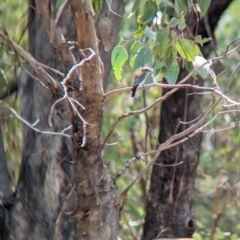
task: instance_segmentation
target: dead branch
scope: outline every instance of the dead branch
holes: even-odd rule
[[[52,88],[58,91],[62,90],[59,84],[59,83],[48,74],[41,65],[30,53],[26,51],[17,44],[12,40],[9,38],[4,28],[0,27],[0,36],[4,38],[13,49],[13,50],[30,63],[31,65],[37,73],[43,77]]]
[[[39,119],[38,119],[32,124],[27,121],[20,116],[17,112],[6,104],[4,102],[0,101],[1,104],[8,109],[13,113],[14,117],[21,121],[22,123],[26,125],[30,128],[38,133],[51,135],[62,136],[69,138],[71,138],[71,135],[63,133],[65,132],[71,128],[73,126],[68,126],[68,127],[64,129],[60,132],[43,131],[34,127],[39,121]],[[10,116],[11,118],[11,115]]]

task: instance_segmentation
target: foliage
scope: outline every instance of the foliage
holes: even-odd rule
[[[120,78],[119,72],[121,72],[126,58],[129,56],[130,66],[135,70],[146,65],[148,65],[155,68],[155,73],[167,78],[169,83],[174,84],[177,78],[179,70],[179,64],[182,60],[183,65],[193,62],[196,56],[202,55],[197,43],[202,44],[211,39],[202,39],[201,36],[192,36],[185,22],[185,18],[189,13],[190,9],[201,12],[201,14],[205,13],[207,5],[211,1],[201,1],[196,5],[188,1],[183,0],[176,1],[175,5],[168,1],[155,1],[149,0],[147,1],[141,1],[129,2],[129,9],[128,18],[135,16],[134,14],[137,10],[137,20],[138,26],[133,35],[134,39],[132,39],[126,43],[126,41],[121,41],[117,47],[113,50],[114,62],[112,62],[116,78]],[[121,50],[124,54],[124,62],[122,57],[116,58],[116,51]],[[170,12],[169,8],[175,11],[170,13],[175,16],[169,19],[166,14],[167,8]],[[185,35],[190,35],[190,38],[186,38]],[[126,53],[127,49],[129,52],[128,56]],[[124,47],[127,48],[125,52]]]
[[[158,13],[164,9],[166,13],[173,15],[174,5],[168,1],[158,1],[147,16],[147,7],[143,8],[146,1],[136,1],[132,4],[130,0],[127,10],[124,28],[123,37],[116,48],[125,48],[128,53],[129,61],[122,68],[124,73],[121,82],[117,85],[113,82],[108,89],[114,89],[120,86],[128,86],[132,83],[126,80],[131,78],[129,66],[134,70],[145,65],[153,66],[155,70],[155,74],[166,77],[170,84],[174,84],[176,77],[171,75],[178,71],[179,54],[186,66],[190,64],[195,60],[195,56],[200,55],[198,47],[195,49],[196,43],[202,45],[212,39],[204,39],[200,36],[192,36],[192,40],[187,40],[183,38],[182,34],[175,34],[174,29],[184,29],[184,18],[176,16],[170,19]],[[239,169],[237,166],[238,159],[239,131],[237,127],[215,133],[205,133],[198,171],[198,176],[196,184],[196,194],[194,202],[195,203],[197,223],[197,231],[194,236],[194,239],[209,239],[214,228],[214,216],[219,211],[223,211],[214,233],[215,239],[238,239],[240,235],[238,223],[239,219],[237,210],[239,190],[235,187],[235,197],[232,197],[231,203],[224,204],[229,193],[228,184],[232,187],[239,182]],[[138,183],[130,192],[127,203],[124,208],[124,212],[122,216],[122,239],[136,239],[139,233],[144,216],[144,203],[141,199],[144,194],[145,189],[142,188],[142,183]],[[226,50],[226,46],[237,38],[238,29],[234,30],[232,22],[238,22],[237,11],[237,6],[240,1],[236,1],[224,15],[220,21],[219,27],[216,32],[218,47],[222,55]],[[106,156],[114,155],[109,162],[115,175],[123,163],[119,163],[118,159],[131,159],[132,155],[128,150],[128,145],[134,143],[129,142],[129,128],[126,128],[126,123],[118,126],[117,130],[121,134],[115,136],[114,142],[121,139],[116,146],[109,146],[104,154]],[[221,75],[217,78],[221,88],[224,88],[228,77],[237,66],[238,60],[238,54],[234,54],[231,58],[224,59],[224,67],[220,64],[216,64],[212,67],[216,73]],[[233,125],[233,122],[238,122],[238,112],[225,114],[216,119],[208,129],[223,128]],[[140,135],[139,139],[143,139],[146,130],[143,126],[147,123],[145,117],[139,117],[133,120],[129,119],[130,125],[134,124],[134,131]],[[124,95],[119,97],[111,104],[117,113],[115,117],[107,115],[106,117],[112,124],[121,113],[120,108],[125,106],[124,102],[127,96]],[[119,189],[124,186],[131,180],[131,176],[136,175],[139,168],[133,163],[132,167],[126,170],[124,175],[118,182]],[[222,168],[227,169],[228,175],[228,180],[219,190],[217,186],[217,180]],[[160,94],[158,89],[152,89],[147,92],[147,100],[149,104],[156,96]],[[203,16],[211,1],[200,1],[199,6],[201,9],[201,17]],[[229,90],[234,97],[238,95],[238,85],[236,80]],[[158,112],[153,112],[149,113],[149,118],[154,119],[153,126],[156,126],[158,121]],[[153,8],[155,9],[156,25],[147,24],[145,21],[151,20]],[[134,100],[134,110],[144,106],[140,99]],[[200,69],[199,74],[206,79],[209,77],[205,69]],[[205,101],[207,107],[212,100],[212,97],[207,95]],[[125,107],[126,112],[132,109],[132,102]],[[220,109],[216,109],[208,119],[211,120]],[[150,179],[147,176],[144,180],[147,188]],[[149,62],[144,59],[144,55],[148,55],[147,59],[153,59]],[[147,143],[142,141],[141,145],[146,147]],[[149,149],[157,143],[153,141],[153,145],[148,145]],[[129,236],[129,229],[134,227],[131,231],[131,236]],[[219,195],[215,195],[218,190],[222,193]],[[214,208],[217,200],[220,203]],[[172,70],[173,66],[177,66],[175,70]],[[117,157],[114,157],[115,152],[117,152]],[[139,206],[138,211],[136,211],[136,206]],[[238,73],[234,78],[238,79]],[[133,31],[132,39],[130,32]],[[178,13],[185,12],[178,10]],[[136,17],[135,22],[132,16]],[[220,71],[226,70],[223,74]],[[160,22],[163,18],[165,22]],[[235,28],[239,24],[234,24]],[[194,67],[190,66],[190,71]],[[210,82],[206,82],[207,87]],[[155,137],[159,133],[155,132]],[[181,8],[181,4],[177,7]],[[237,42],[232,48],[238,44]]]
[[[27,34],[26,30],[27,22],[27,14],[28,10],[26,1],[22,0],[17,1],[13,1],[3,0],[0,5],[0,16],[1,22],[11,38],[18,43],[24,48],[27,49]],[[8,161],[8,165],[11,176],[13,187],[15,186],[17,182],[21,158],[22,135],[21,134],[21,123],[9,117],[3,109],[0,109],[1,118],[0,119],[0,123],[2,126],[4,138],[6,153]],[[16,83],[17,76],[19,75],[21,70],[18,65],[19,60],[21,62],[25,61],[22,59],[17,59],[14,54],[11,48],[7,46],[5,42],[0,42],[0,86],[1,92],[7,92],[10,85]],[[17,94],[15,93],[6,100],[9,105],[15,109],[19,110],[19,104],[17,98]],[[13,13],[15,14],[8,14]]]
[[[198,178],[196,184],[198,192],[195,198],[195,205],[198,231],[197,235],[202,237],[197,239],[208,239],[214,227],[214,216],[219,216],[219,213],[222,213],[217,224],[215,239],[239,239],[240,235],[238,207],[239,205],[239,175],[240,171],[239,166],[239,126],[238,128],[239,117],[238,106],[235,110],[220,115],[212,122],[204,136],[204,140],[202,144],[202,150],[198,172]],[[239,24],[238,9],[239,1],[235,1],[230,6],[221,19],[215,33],[217,45],[217,54],[224,54],[227,46],[239,37],[236,33],[238,32],[238,22]],[[215,64],[213,68],[218,75],[217,79],[220,86],[223,89],[230,74],[235,70],[239,63],[239,53],[235,53],[231,58],[226,59],[222,62]],[[239,91],[239,83],[240,75],[238,70],[229,89],[229,95],[234,99],[238,99]],[[206,104],[213,98],[209,97],[204,99]],[[219,184],[218,182],[222,177],[226,182]],[[213,129],[224,129],[213,134]],[[230,49],[240,42],[236,42],[230,46]],[[216,113],[215,111],[209,119],[212,119]]]
[[[201,55],[198,44],[203,44],[211,39],[203,39],[199,36],[192,36],[186,40],[184,33],[189,30],[184,22],[190,8],[196,9],[202,18],[210,4],[210,0],[201,0],[198,5],[193,5],[192,1],[177,0],[175,4],[166,0],[151,1],[128,1],[125,14],[121,40],[112,52],[112,62],[115,78],[111,78],[108,87],[108,91],[121,87],[126,87],[132,84],[134,71],[146,65],[154,68],[156,78],[160,79],[164,76],[171,85],[175,83],[180,69],[179,63],[192,70],[195,57]],[[215,239],[236,239],[240,237],[239,215],[237,211],[239,204],[239,170],[238,163],[239,154],[238,147],[240,143],[238,125],[236,127],[215,133],[209,132],[205,134],[198,173],[195,202],[197,219],[197,231],[194,239],[209,239],[213,226],[213,215],[220,211],[224,213],[220,219],[216,230]],[[110,138],[104,152],[104,157],[114,177],[123,169],[136,153],[135,146],[139,143],[141,151],[154,150],[157,144],[156,138],[158,134],[159,109],[153,109],[146,115],[132,116],[117,126],[117,130]],[[122,239],[137,239],[140,235],[140,231],[143,223],[146,192],[149,186],[149,174],[131,189],[121,219],[122,228],[121,235]],[[106,104],[101,137],[104,138],[117,118],[125,112],[142,108],[152,102],[162,93],[158,88],[145,91],[148,96],[144,101],[137,92],[137,99],[129,98],[129,92],[112,97]],[[21,34],[26,24],[26,18],[15,28],[15,24],[22,16],[22,9],[26,9],[25,1],[21,1],[17,4],[4,0],[0,10],[1,19],[6,19],[5,27],[12,38],[26,48],[27,36]],[[220,52],[224,53],[227,45],[236,38],[238,22],[237,9],[233,4],[220,22],[219,29],[216,34]],[[8,159],[14,161],[9,167],[19,164],[20,160],[20,149],[21,145],[20,124],[16,121],[8,121],[4,126],[6,148]],[[11,82],[21,70],[14,70],[15,66],[7,66],[7,62],[12,63],[16,60],[0,48],[1,61],[0,89],[4,86],[7,81]],[[120,194],[131,178],[139,173],[148,160],[147,156],[145,161],[139,160],[134,161],[117,180],[117,189]],[[217,125],[226,128],[239,121],[237,111],[229,113],[224,113],[209,125],[209,129],[215,129]],[[221,87],[225,86],[227,77],[234,70],[239,59],[238,53],[224,62],[224,69],[229,69],[218,77],[218,81]],[[218,178],[221,174],[221,169],[228,170],[228,180],[219,188]],[[230,90],[233,96],[238,96],[238,74]],[[14,19],[7,16],[3,9],[9,9],[9,4],[16,14]],[[225,201],[230,189],[235,190],[236,197],[230,198],[230,203]],[[7,100],[10,106],[18,109],[14,96]],[[146,125],[148,121],[152,127],[152,133],[147,135]],[[96,12],[101,12],[97,1],[93,1]],[[206,97],[205,102],[206,107],[212,101],[212,97]],[[16,176],[18,169],[13,168],[11,173]],[[173,15],[171,19],[167,18],[167,14]],[[207,119],[210,120],[214,117],[214,113]],[[17,177],[13,177],[15,184]],[[60,6],[62,1],[57,1]],[[231,24],[232,20],[237,24]],[[201,75],[207,79],[207,75]]]

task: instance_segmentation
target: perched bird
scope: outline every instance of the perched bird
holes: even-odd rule
[[[146,79],[147,75],[147,74],[152,72],[152,69],[148,67],[144,67],[140,70],[142,71],[140,72],[135,76],[133,85],[132,90],[131,88],[132,93],[131,97],[134,97],[135,95],[135,93],[138,87],[143,85]]]

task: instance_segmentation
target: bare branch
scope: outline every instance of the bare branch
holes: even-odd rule
[[[213,103],[211,107],[206,113],[198,122],[191,126],[189,128],[178,134],[176,134],[169,138],[167,141],[160,145],[154,157],[148,164],[130,183],[124,190],[121,194],[118,200],[118,204],[119,203],[121,207],[122,205],[125,201],[126,196],[128,192],[131,188],[155,163],[161,151],[171,148],[180,144],[188,140],[196,134],[200,132],[202,129],[202,127],[199,128],[212,111],[217,105],[220,102],[221,98],[218,99],[218,100]]]
[[[25,68],[23,67],[21,67],[29,76],[41,84],[45,89],[50,90],[40,79],[35,76]]]
[[[221,59],[231,54],[240,48],[240,45],[239,45],[230,51],[219,57],[216,57],[212,59],[205,62],[201,65],[196,68],[177,84],[173,85],[163,84],[157,83],[149,84],[148,87],[157,86],[166,87],[170,88],[175,87],[170,91],[168,92],[163,96],[154,101],[153,103],[146,107],[140,110],[133,111],[123,114],[118,119],[112,126],[112,128],[104,140],[102,145],[102,149],[103,149],[107,141],[112,133],[116,128],[119,123],[124,119],[132,115],[138,115],[143,113],[149,110],[154,107],[161,102],[165,100],[171,95],[176,92],[179,88],[191,87],[197,89],[208,90],[213,92],[219,95],[223,99],[231,103],[231,105],[227,105],[227,107],[231,106],[240,105],[240,103],[236,102],[232,100],[221,92],[216,81],[216,77],[212,70],[212,76],[214,83],[218,88],[219,89],[213,88],[209,88],[188,84],[182,84],[185,83],[193,74],[193,73],[197,71],[197,70],[205,65],[211,65],[213,61],[216,61]],[[122,92],[131,88],[123,88],[125,89],[120,89],[114,90],[106,94],[105,93],[105,98],[109,97],[111,95],[115,94],[119,91],[120,92]]]
[[[68,0],[65,0],[62,4],[57,11],[56,16],[56,21],[55,19],[57,25],[59,20],[59,19],[62,13],[68,2]]]
[[[38,129],[34,127],[39,121],[39,119],[37,119],[35,123],[32,124],[27,121],[20,116],[17,112],[6,104],[4,102],[0,101],[0,103],[1,103],[8,109],[12,112],[15,118],[16,118],[26,125],[30,128],[38,133],[52,135],[63,136],[69,138],[71,138],[71,135],[67,134],[63,133],[71,127],[69,127],[64,129],[60,132],[43,131]]]
[[[107,1],[109,0],[105,0],[108,6],[110,12],[111,12],[115,15],[119,17],[120,17],[122,16],[118,14],[112,10],[109,2]]]
[[[51,77],[42,67],[39,63],[31,54],[26,51],[13,41],[9,38],[5,30],[1,27],[0,28],[0,36],[2,36],[17,53],[31,64],[35,71],[40,75],[56,90],[61,90],[61,88],[58,82]]]
[[[175,84],[169,85],[171,84],[156,83],[145,85],[138,88],[139,89],[145,89],[153,87],[172,88],[193,88],[197,89],[213,91],[213,88],[208,88],[195,85],[187,84],[182,84],[185,82],[199,69],[206,65],[211,65],[212,63],[213,62],[218,61],[222,59],[227,56],[231,55],[233,52],[237,51],[240,47],[240,45],[239,45],[235,47],[235,48],[221,56],[213,58],[205,62],[201,65],[194,69],[182,80],[177,84]],[[125,88],[115,89],[109,92],[108,92],[104,95],[105,99],[108,99],[110,96],[124,92],[130,91],[133,88],[131,87],[127,87]],[[236,67],[238,68],[234,71],[233,76],[237,73],[235,72],[238,71],[240,67]]]
[[[67,71],[73,64],[74,66],[74,58],[68,47],[65,39],[60,27],[57,26],[57,22],[61,12],[59,12],[57,20],[55,17],[55,13],[53,4],[48,0],[36,0],[36,7],[43,24],[44,27],[46,31],[49,36],[51,45],[55,48],[58,56],[61,61],[62,66],[64,71]],[[64,3],[62,6],[63,6],[64,9]]]

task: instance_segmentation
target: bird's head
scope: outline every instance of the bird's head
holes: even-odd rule
[[[144,73],[148,73],[153,72],[153,69],[148,67],[143,67],[142,69],[141,67],[141,72]]]

